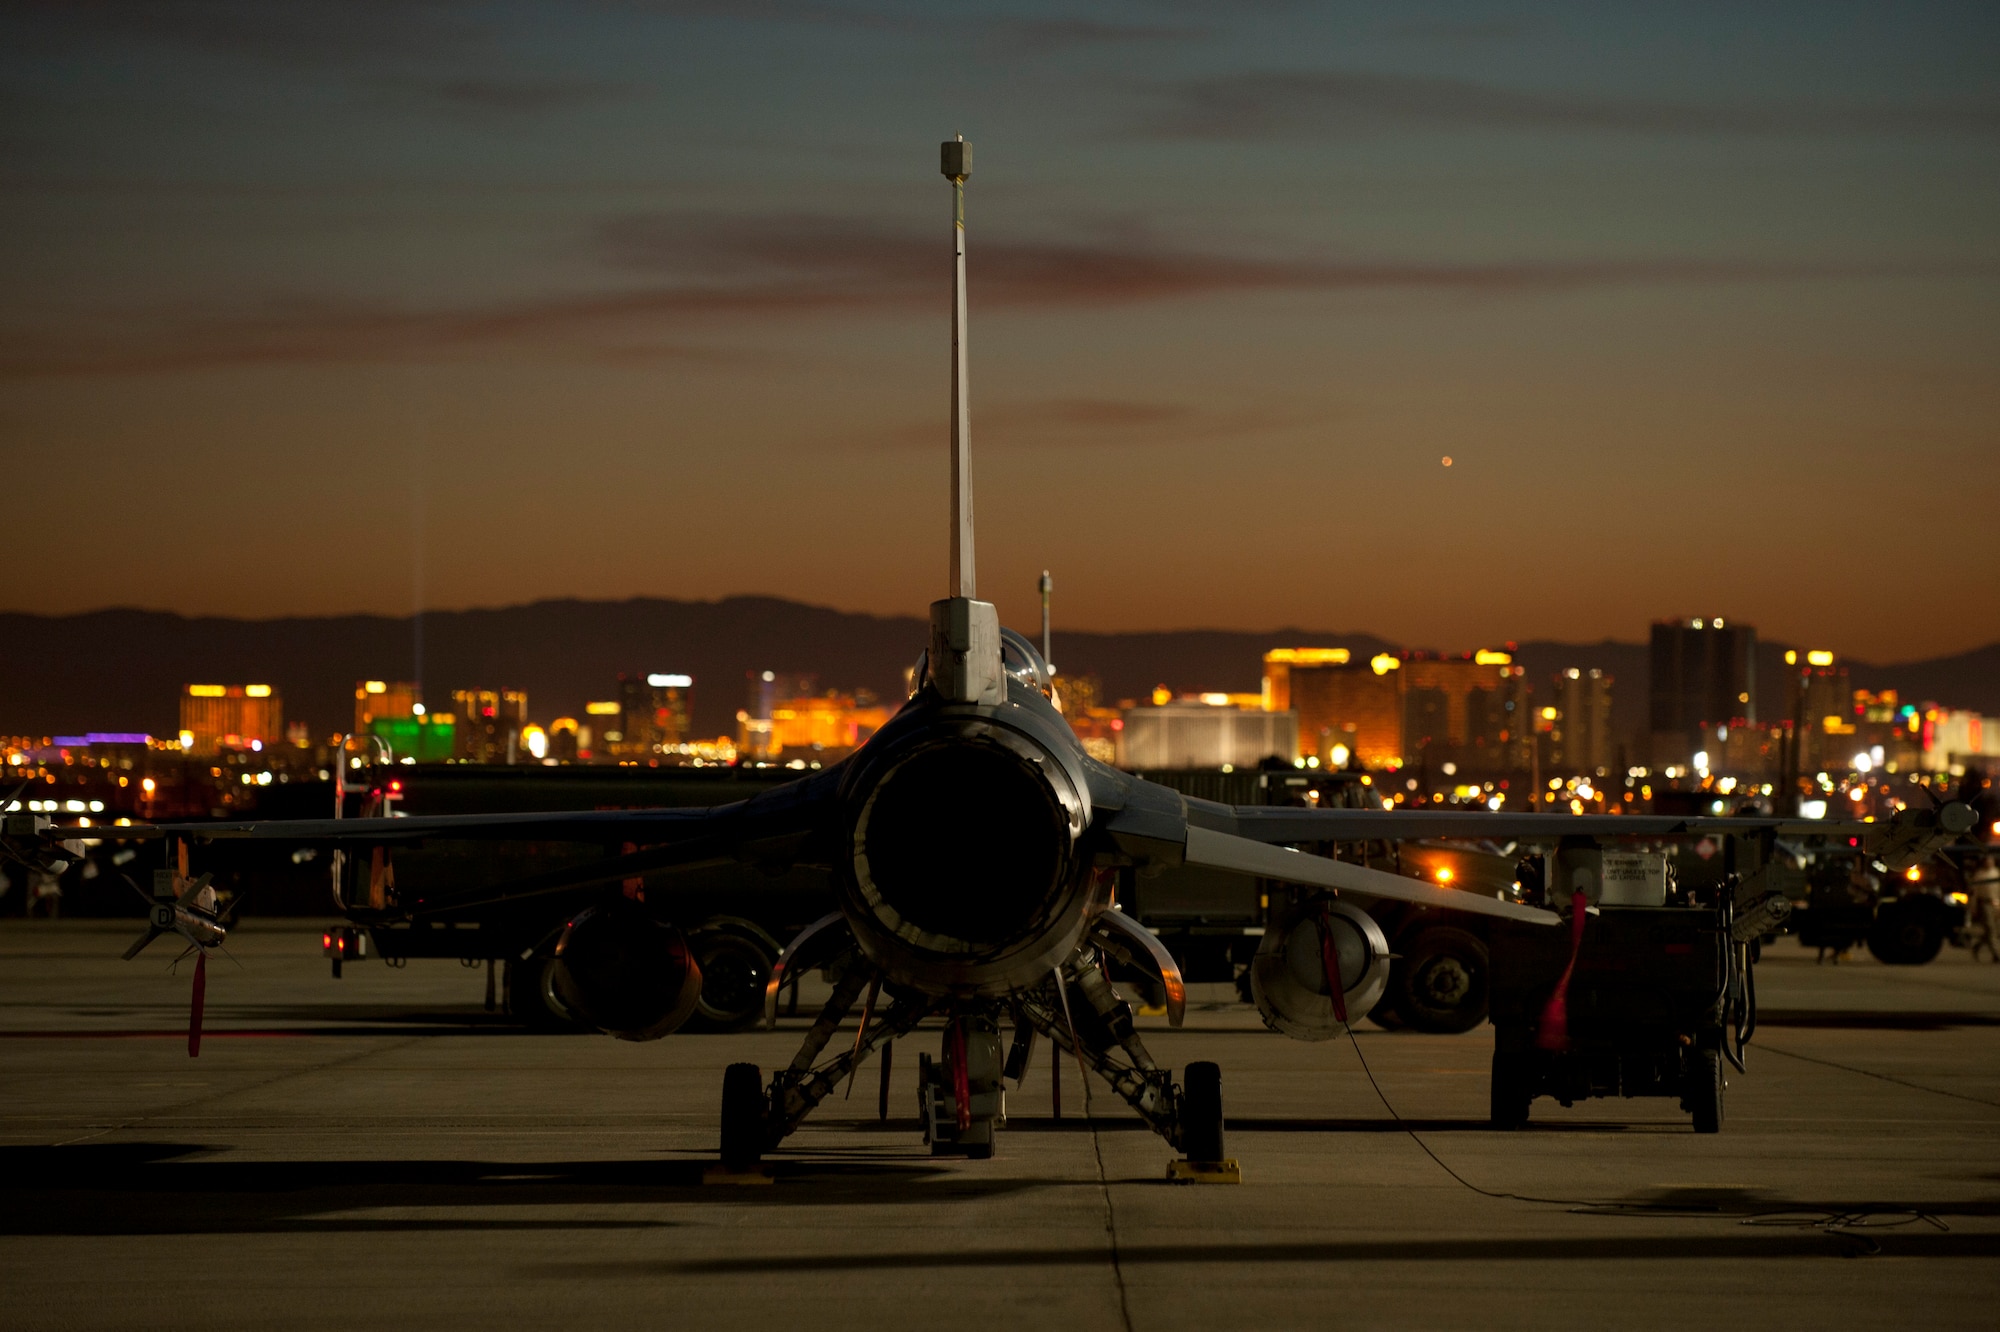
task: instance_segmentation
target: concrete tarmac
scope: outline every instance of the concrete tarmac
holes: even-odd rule
[[[352,964],[336,983],[319,957],[316,925],[250,923],[208,969],[209,1032],[198,1060],[184,1048],[189,968],[170,974],[165,943],[130,964],[117,959],[138,922],[0,925],[0,1323],[11,1329],[526,1326],[1191,1328],[2000,1327],[2000,969],[1951,950],[1930,966],[1824,965],[1787,940],[1758,969],[1765,1019],[1745,1075],[1731,1075],[1724,1132],[1700,1137],[1671,1100],[1537,1102],[1530,1128],[1510,1135],[1486,1128],[1490,1027],[1454,1038],[1362,1030],[1357,1043],[1400,1122],[1369,1083],[1349,1042],[1303,1045],[1270,1034],[1220,988],[1199,990],[1186,1029],[1144,1024],[1162,1063],[1218,1060],[1241,1187],[1166,1184],[1171,1151],[1101,1087],[1086,1113],[1074,1064],[1063,1071],[1064,1118],[1052,1119],[1047,1050],[1017,1092],[994,1161],[929,1158],[915,1126],[915,1056],[934,1031],[898,1043],[888,1123],[878,1122],[875,1066],[774,1155],[770,1186],[704,1186],[724,1065],[788,1061],[807,1020],[786,1020],[779,1031],[622,1044],[603,1037],[519,1035],[481,1012],[482,974],[451,963]]]

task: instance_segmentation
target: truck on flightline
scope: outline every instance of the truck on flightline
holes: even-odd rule
[[[486,904],[415,923],[396,906],[399,886],[434,893],[473,888],[536,871],[565,869],[632,850],[627,846],[581,847],[568,843],[434,839],[389,853],[332,857],[333,905],[347,923],[327,931],[322,944],[338,978],[344,963],[373,955],[398,966],[413,958],[452,958],[488,968],[488,1003],[532,1030],[581,1029],[553,988],[554,949],[580,895],[576,892]],[[784,767],[713,766],[640,767],[373,763],[344,769],[337,796],[345,817],[713,806],[743,799],[799,776]],[[675,883],[676,902],[684,904],[687,940],[703,974],[701,996],[689,1030],[731,1030],[751,1025],[763,1014],[765,987],[783,942],[828,910],[833,896],[825,873],[798,867],[761,880],[755,895],[740,892],[745,869],[732,867],[681,873]]]

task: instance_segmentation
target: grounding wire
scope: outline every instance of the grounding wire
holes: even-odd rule
[[[1564,1207],[1573,1214],[1599,1216],[1717,1218],[1721,1210],[1692,1208],[1684,1204],[1605,1203],[1578,1199],[1552,1198],[1486,1189],[1469,1181],[1436,1153],[1401,1116],[1383,1090],[1368,1063],[1350,1023],[1346,1032],[1361,1068],[1381,1104],[1411,1141],[1451,1179],[1475,1194],[1492,1199]],[[1777,1207],[1738,1218],[1738,1225],[1763,1227],[1790,1226],[1827,1232],[1901,1227],[1922,1222],[1941,1232],[1951,1229],[1941,1218],[1929,1212],[1914,1208],[1861,1206],[1840,1208]]]

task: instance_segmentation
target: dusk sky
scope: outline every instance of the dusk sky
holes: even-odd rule
[[[795,3],[12,3],[0,11],[0,455],[11,550],[0,609],[65,613],[117,605],[248,616],[500,605],[550,597],[781,595],[852,610],[911,614],[945,593],[950,189],[937,172],[937,141],[962,132],[976,147],[968,198],[973,424],[981,592],[1025,625],[1041,568],[1056,572],[1059,624],[1096,630],[1305,625],[1454,650],[1508,638],[1639,639],[1656,616],[1726,614],[1772,637],[1894,662],[2000,639],[2000,9],[1973,5],[1100,5],[1069,8]]]

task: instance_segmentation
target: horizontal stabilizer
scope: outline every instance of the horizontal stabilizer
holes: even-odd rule
[[[1354,894],[1551,926],[1561,921],[1555,913],[1465,891],[1437,887],[1403,876],[1192,826],[1187,829],[1185,863],[1308,886],[1334,889]]]

